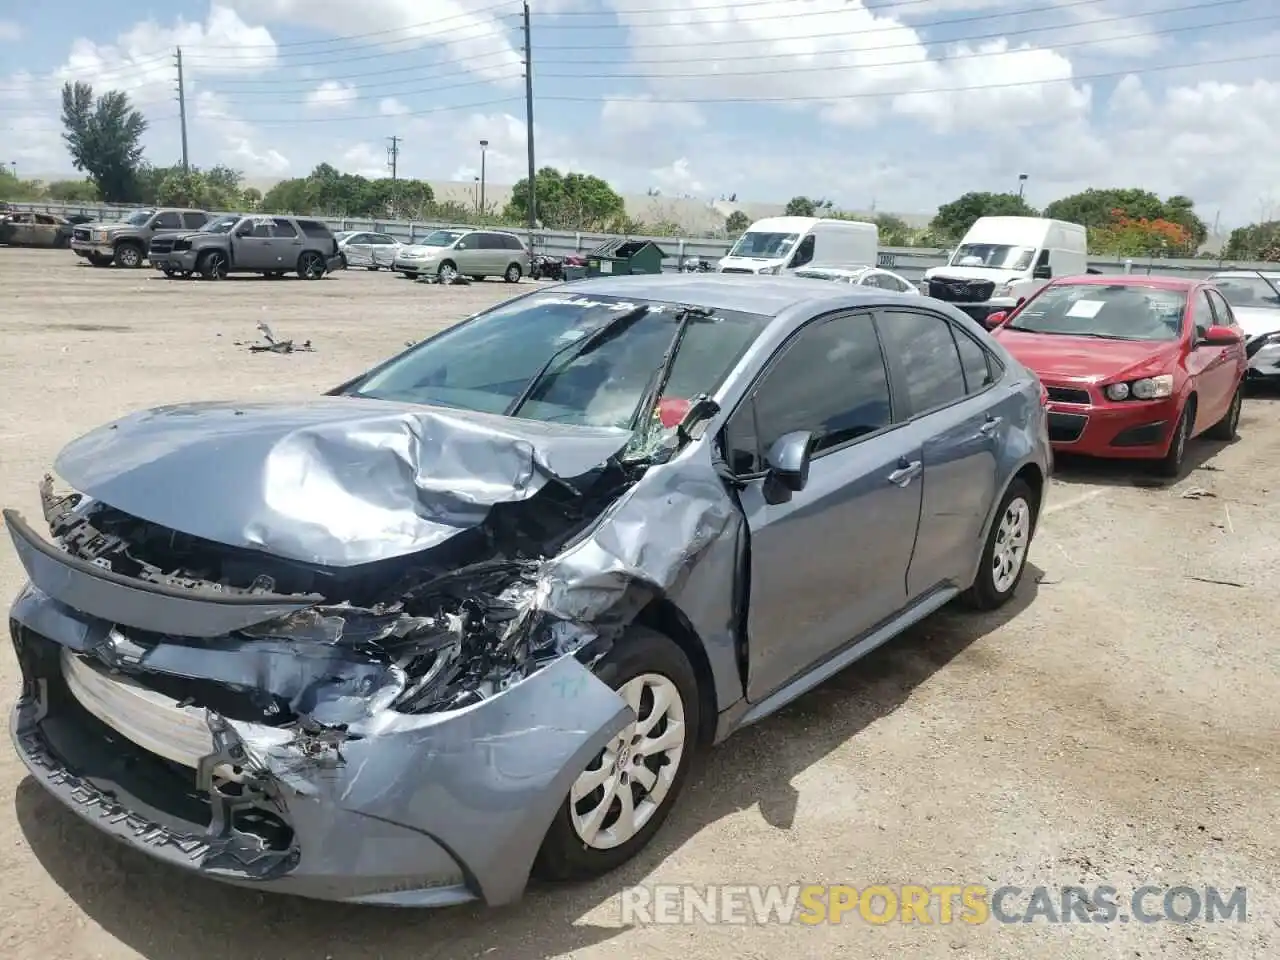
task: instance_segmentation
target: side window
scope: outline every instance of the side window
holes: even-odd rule
[[[1214,324],[1214,318],[1211,305],[1206,291],[1202,289],[1193,294],[1191,313],[1191,317],[1196,338],[1203,338],[1208,328]]]
[[[298,232],[294,226],[288,219],[280,218],[274,218],[273,223],[272,237],[277,238],[297,238]]]
[[[370,243],[370,238],[368,234],[358,233],[359,234],[354,234],[347,239],[347,244],[365,244]]]
[[[180,215],[183,229],[190,229],[195,230],[200,228],[206,224],[207,218],[204,214],[196,212],[187,212]]]
[[[907,379],[908,395],[912,415],[921,414],[963,398],[967,393],[965,378],[956,342],[951,332],[951,325],[941,317],[923,313],[900,311],[885,311],[879,327],[886,351],[895,360]]]
[[[465,235],[459,239],[455,245],[455,248],[461,250],[470,250],[478,248],[478,242],[479,234],[473,233]]]
[[[884,428],[891,423],[891,406],[887,375],[877,335],[869,313],[840,316],[808,326],[784,350],[755,389],[749,402],[740,407],[728,432],[730,463],[743,474],[762,470],[765,455],[775,441],[789,432],[804,430],[816,433],[815,454]],[[754,441],[754,451],[745,446]]]
[[[152,230],[173,229],[180,229],[182,226],[180,215],[176,212],[168,211],[158,214],[153,220],[151,226]]]
[[[511,235],[506,235],[504,239],[507,249],[518,251],[524,251],[524,245],[518,237]]]
[[[988,360],[988,354],[978,343],[962,331],[952,327],[951,332],[955,339],[968,393],[976,393],[994,382]]]
[[[367,242],[377,245],[393,245],[396,241],[388,235],[378,234],[369,235],[369,240]]]
[[[328,228],[325,224],[316,221],[308,220],[299,220],[298,224],[305,236],[313,238],[327,239],[332,236]]]
[[[815,248],[815,239],[814,235],[810,234],[801,241],[789,264],[790,267],[799,267],[808,264],[813,260]]]
[[[1219,324],[1236,328],[1238,324],[1230,305],[1222,295],[1216,290],[1209,290],[1209,297]]]
[[[492,250],[499,249],[504,249],[501,239],[498,235],[494,234],[485,233],[479,235],[479,245],[480,249]]]

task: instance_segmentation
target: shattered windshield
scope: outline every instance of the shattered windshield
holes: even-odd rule
[[[154,214],[155,210],[139,210],[131,213],[127,216],[124,222],[129,225],[134,226],[142,226],[146,224]]]
[[[753,232],[749,231],[741,236],[727,255],[733,257],[776,259],[786,256],[799,238],[798,234],[767,232]]]
[[[243,218],[237,215],[216,218],[210,222],[203,228],[203,232],[214,234],[222,234],[229,233],[236,224]]]
[[[523,398],[518,411],[521,418],[593,426],[630,427],[680,324],[681,307],[677,304],[599,296],[552,294],[527,297],[495,308],[431,338],[358,381],[345,391],[348,395],[403,402],[430,404],[501,414]],[[713,393],[771,318],[762,315],[717,310],[688,324],[658,406],[664,411],[677,408],[700,395]],[[573,345],[620,317],[617,330],[575,353]]]
[[[1186,305],[1186,295],[1181,291],[1136,285],[1065,284],[1045,288],[1041,295],[1031,300],[1002,329],[1035,333],[1146,341],[1176,340],[1181,333]]]
[[[418,245],[424,246],[443,247],[450,246],[459,238],[463,235],[463,231],[438,230],[433,232],[421,240],[414,242]]]
[[[960,245],[956,250],[950,262],[949,266],[978,267],[1012,270],[1024,270],[1029,269],[1036,250],[1030,247],[999,244],[973,243]]]
[[[1280,281],[1269,281],[1261,276],[1252,277],[1242,276],[1212,278],[1213,283],[1233,307],[1250,308],[1263,308],[1280,309],[1280,295],[1277,291]]]

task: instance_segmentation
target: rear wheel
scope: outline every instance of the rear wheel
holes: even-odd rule
[[[1028,484],[1023,479],[1015,479],[1006,491],[996,514],[984,548],[977,577],[971,587],[962,596],[965,603],[976,610],[992,610],[1001,606],[1012,597],[1025,571],[1025,561],[1034,532],[1036,497]]]
[[[1243,401],[1244,385],[1242,381],[1233,396],[1229,409],[1223,418],[1206,431],[1205,436],[1211,439],[1230,442],[1238,438],[1238,427]]]
[[[517,283],[521,279],[522,273],[521,267],[517,263],[512,263],[507,268],[504,275],[504,280],[509,283]]]
[[[633,625],[594,669],[597,676],[617,691],[636,713],[637,719],[609,742],[578,777],[544,837],[534,868],[540,877],[555,880],[581,880],[599,876],[625,863],[647,845],[670,813],[687,778],[696,751],[700,704],[695,674],[684,651],[669,637],[650,629]]]
[[[325,271],[324,259],[317,253],[313,251],[306,251],[299,258],[297,271],[300,278],[306,280],[317,280],[323,278]]]

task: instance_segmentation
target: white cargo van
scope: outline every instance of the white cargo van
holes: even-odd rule
[[[874,223],[811,217],[774,217],[760,220],[751,225],[718,264],[718,273],[777,274],[811,264],[836,267],[875,266],[878,244],[878,228]]]
[[[1029,217],[996,216],[978,218],[951,255],[947,265],[931,268],[924,273],[924,292],[937,299],[948,301],[981,322],[993,313],[1012,309],[1020,299],[1028,297],[1053,277],[1085,274],[1088,270],[1086,229],[1082,225],[1055,220]]]

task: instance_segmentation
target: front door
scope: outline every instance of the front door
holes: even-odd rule
[[[275,257],[272,248],[272,222],[270,218],[256,218],[244,221],[237,227],[232,239],[232,264],[237,269],[253,271],[274,269]]]
[[[965,587],[984,537],[986,519],[997,495],[998,445],[1011,428],[1015,410],[993,409],[992,376],[986,351],[969,335],[938,314],[926,310],[884,309],[878,319],[880,334],[898,390],[923,446],[923,489],[919,527],[906,585],[909,600],[918,599],[938,585]]]
[[[483,271],[483,262],[485,252],[480,249],[480,233],[474,232],[465,235],[458,240],[454,247],[453,257],[459,273],[465,275],[481,275]]]
[[[1201,346],[1194,349],[1197,362],[1203,362],[1199,388],[1204,416],[1197,415],[1197,420],[1205,426],[1215,423],[1225,415],[1234,397],[1240,372],[1238,364],[1239,347],[1221,347]],[[1232,327],[1236,326],[1235,320],[1224,298],[1220,294],[1203,288],[1193,296],[1198,300],[1206,297],[1213,325]],[[1207,398],[1212,404],[1204,403]]]
[[[895,425],[886,370],[870,313],[845,313],[818,319],[799,331],[779,352],[725,427],[725,458],[744,485],[740,495],[750,534],[750,575],[748,700],[759,701],[811,666],[827,658],[899,610],[906,602],[904,583],[912,551],[921,499],[919,476],[921,452]],[[765,456],[778,437],[801,430],[814,432],[816,439],[808,483],[784,502],[768,502]]]

